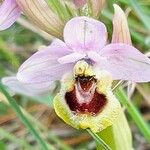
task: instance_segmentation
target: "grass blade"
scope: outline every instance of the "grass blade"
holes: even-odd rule
[[[9,102],[12,107],[20,119],[29,130],[33,135],[37,141],[40,145],[42,149],[43,150],[49,150],[48,146],[42,138],[35,129],[30,122],[24,115],[16,102],[15,99],[13,99],[5,89],[2,83],[0,81],[0,89],[4,95],[5,95]]]
[[[142,21],[146,28],[150,30],[150,26],[149,22],[150,22],[149,16],[145,15],[143,12],[142,8],[138,2],[137,0],[127,0],[128,2],[131,6],[136,12],[140,19]]]
[[[90,129],[87,129],[88,133],[92,136],[97,143],[103,146],[104,150],[111,150],[111,149],[99,136],[91,131]]]
[[[62,20],[62,21],[66,21],[67,20],[71,17],[70,16],[67,10],[63,4],[58,0],[46,0],[48,4],[51,8],[51,10],[52,8],[54,12],[55,11]]]

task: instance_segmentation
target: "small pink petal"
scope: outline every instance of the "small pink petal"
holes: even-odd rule
[[[108,71],[112,74],[114,80],[127,80],[135,82],[149,82],[150,80],[150,59],[135,48],[132,46],[125,44],[121,44],[112,44],[108,45],[103,49],[101,50],[99,54],[103,57],[107,58],[107,61],[100,61],[99,63],[99,67]]]
[[[104,47],[105,44],[107,39],[107,33],[105,25],[101,22],[98,21],[91,18],[85,17],[76,17],[72,19],[66,24],[64,31],[64,39],[66,44],[75,51],[83,51],[90,50],[97,51]]]
[[[86,4],[87,0],[73,0],[73,1],[77,8],[81,8],[82,7]]]
[[[45,85],[43,84],[45,86],[38,85],[37,83],[37,86],[32,86],[32,84],[25,84],[19,81],[18,81],[16,77],[6,77],[2,78],[2,83],[10,88],[13,92],[29,96],[37,96],[42,94],[46,94],[46,93],[51,91],[54,88],[54,84],[53,83]]]
[[[58,62],[62,64],[71,63],[72,63],[84,58],[86,55],[87,54],[83,54],[75,52],[75,53],[70,54],[62,57],[58,59]]]
[[[4,1],[0,7],[0,30],[4,30],[10,27],[18,18],[21,14],[21,11],[17,4],[15,0],[4,0]]]
[[[114,8],[115,12],[113,20],[113,32],[112,39],[112,43],[122,43],[131,44],[131,40],[128,24],[127,19],[125,13],[123,11],[118,5],[114,4]]]
[[[57,59],[66,55],[70,53],[70,52],[67,48],[67,47],[54,46],[50,46],[46,48],[43,48],[45,49],[39,51],[32,56],[26,61],[25,61],[19,69],[17,75],[17,79],[21,82],[26,83],[24,84],[29,84],[36,87],[37,86],[41,86],[50,85],[53,81],[60,80],[63,74],[71,70],[72,66],[72,64],[59,64],[59,61],[58,63]]]

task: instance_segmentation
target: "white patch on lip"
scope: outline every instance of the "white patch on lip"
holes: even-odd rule
[[[93,99],[96,87],[96,84],[93,83],[89,90],[86,92],[83,90],[79,82],[76,84],[75,85],[76,97],[78,101],[78,103],[82,105],[82,104],[87,103],[85,104],[89,104],[92,99]]]

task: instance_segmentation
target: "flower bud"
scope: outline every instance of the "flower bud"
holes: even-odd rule
[[[43,0],[25,0],[16,0],[19,6],[22,10],[25,15],[36,25],[41,29],[46,32],[58,38],[62,38],[62,34],[64,25],[57,15],[48,7],[47,3]]]

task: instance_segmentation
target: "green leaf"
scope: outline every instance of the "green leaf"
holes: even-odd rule
[[[110,126],[98,133],[97,133],[99,137],[105,141],[112,149],[113,150],[129,150],[133,149],[132,139],[131,130],[130,128],[127,120],[123,109],[122,109],[117,119],[113,124],[113,125]],[[102,146],[101,145],[97,145],[97,150],[102,150]]]
[[[118,99],[122,104],[123,105],[127,108],[128,113],[129,113],[133,120],[136,124],[139,129],[145,138],[150,144],[150,129],[148,125],[143,119],[143,118],[140,113],[132,103],[131,100],[129,100],[127,96],[121,87],[120,90],[119,88],[116,92],[116,97],[117,95]]]

